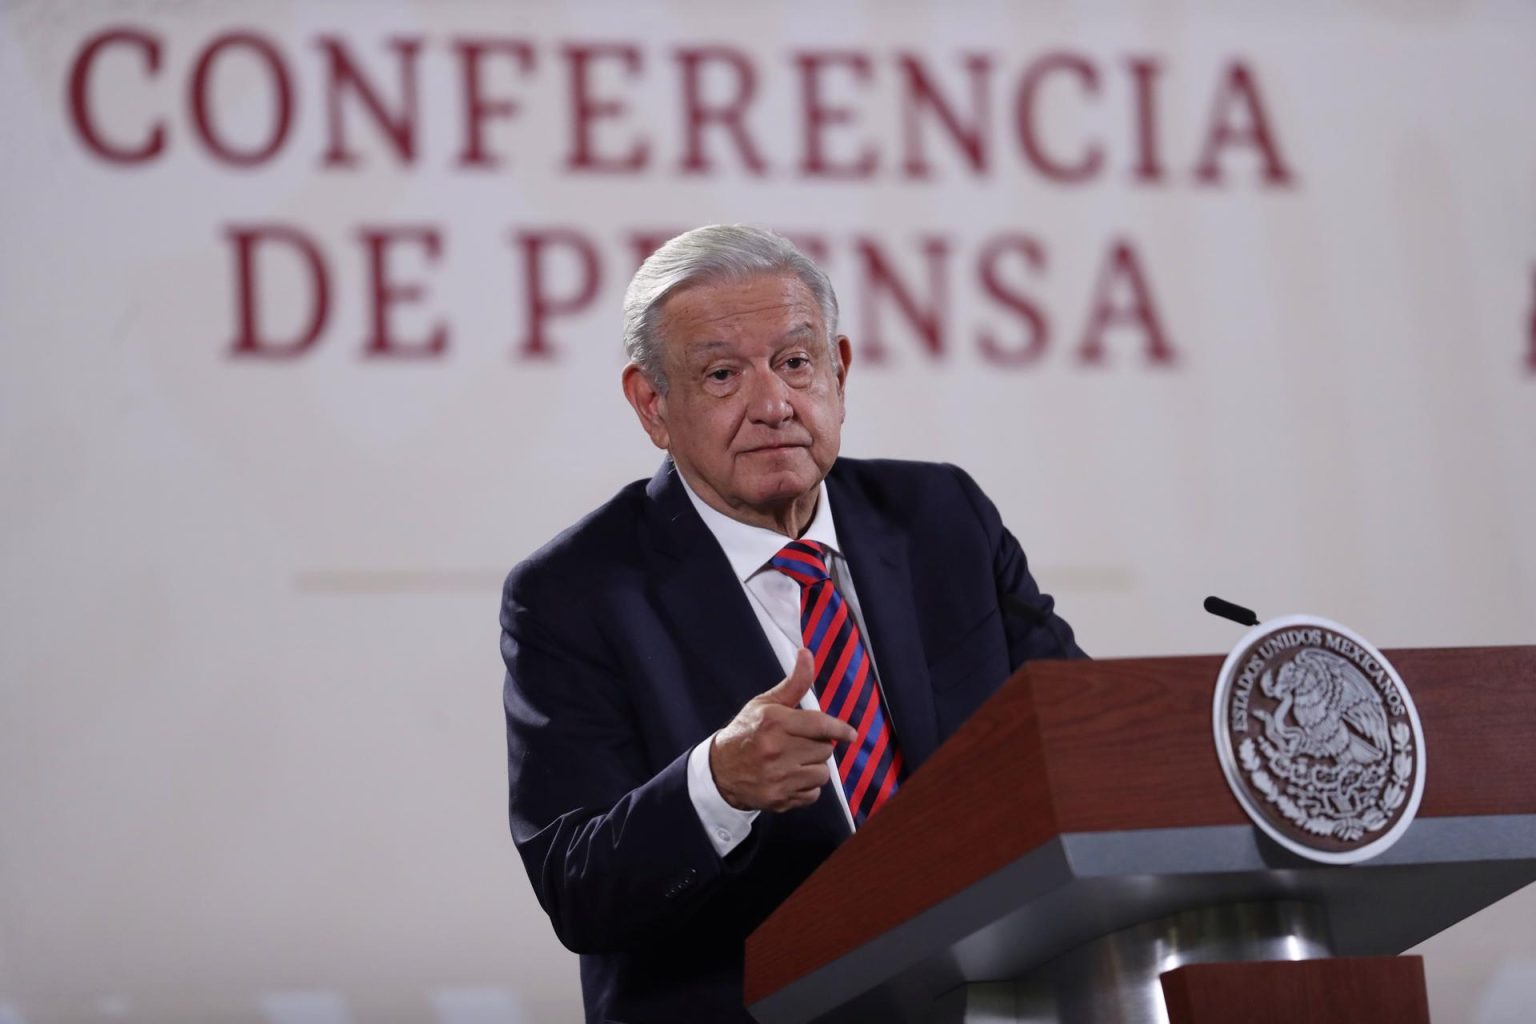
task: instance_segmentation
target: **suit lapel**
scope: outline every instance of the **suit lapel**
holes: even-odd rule
[[[936,713],[920,631],[913,584],[910,576],[907,537],[880,515],[863,493],[839,480],[835,467],[827,482],[838,539],[847,557],[890,718],[908,770],[924,761],[937,746]]]
[[[723,550],[693,508],[669,458],[648,485],[649,509],[647,529],[659,603],[678,634],[681,648],[692,653],[705,668],[696,697],[715,713],[705,717],[722,726],[749,700],[768,689],[784,676],[779,663]]]

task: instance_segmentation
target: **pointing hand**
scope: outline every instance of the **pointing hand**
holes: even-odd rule
[[[790,674],[769,690],[749,701],[728,725],[714,735],[708,761],[717,787],[725,801],[738,809],[784,811],[814,803],[830,776],[827,762],[837,742],[851,743],[858,736],[850,725],[826,713],[800,708],[800,701],[812,686],[814,662],[810,650],[800,649]]]

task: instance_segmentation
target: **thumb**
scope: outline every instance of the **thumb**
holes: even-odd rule
[[[769,702],[790,707],[797,706],[812,686],[814,661],[810,651],[802,647],[797,654],[790,674],[763,695],[763,699]]]

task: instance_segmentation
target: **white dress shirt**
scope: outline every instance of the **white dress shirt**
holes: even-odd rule
[[[800,619],[800,584],[768,564],[789,540],[781,533],[736,521],[703,502],[679,471],[678,476],[692,504],[725,553],[786,676],[791,672],[798,650],[803,647]],[[710,841],[722,858],[746,838],[759,811],[743,811],[728,804],[720,794],[708,762],[713,736],[693,748],[688,761],[688,793]],[[821,483],[814,518],[799,539],[818,542],[830,551],[828,570],[858,629],[878,681],[878,668],[847,562],[838,541],[825,482]],[[834,758],[828,757],[834,788],[851,829],[853,824]],[[802,697],[801,706],[811,710],[821,710],[813,690]],[[721,666],[721,671],[730,671],[732,666]]]

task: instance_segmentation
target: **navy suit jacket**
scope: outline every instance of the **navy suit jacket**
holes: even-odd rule
[[[667,462],[652,480],[636,482],[510,572],[501,615],[512,835],[541,903],[564,945],[581,954],[581,976],[588,1021],[751,1021],[742,1004],[743,940],[850,832],[830,782],[817,803],[785,814],[759,814],[747,839],[723,859],[710,844],[689,797],[685,770],[689,751],[785,675],[730,565]],[[910,773],[1022,663],[1033,658],[1083,655],[1031,577],[1022,551],[976,483],[955,466],[839,459],[826,479],[836,528],[854,580],[894,731]]]

